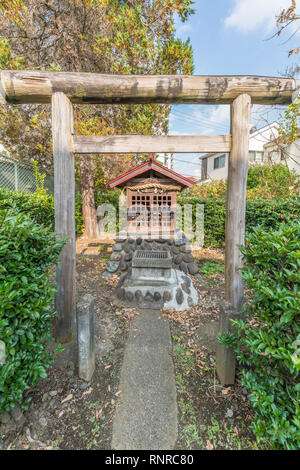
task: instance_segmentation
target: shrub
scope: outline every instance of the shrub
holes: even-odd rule
[[[0,188],[0,210],[3,209],[15,208],[20,212],[27,214],[38,224],[46,226],[54,230],[54,201],[51,195],[36,193],[31,194],[8,190],[9,189]]]
[[[276,228],[288,218],[293,217],[297,218],[300,210],[300,199],[284,199],[274,200],[260,199],[251,201],[247,201],[246,208],[246,231],[251,232],[255,227],[260,226],[267,228]],[[225,239],[226,201],[223,199],[212,198],[204,199],[186,197],[182,194],[178,196],[178,202],[180,205],[189,204],[193,205],[193,213],[195,213],[196,204],[204,204],[204,231],[205,235],[204,242],[205,246],[219,247],[225,244]]]
[[[242,319],[233,322],[237,330],[220,338],[222,343],[233,346],[240,364],[244,366],[241,372],[242,385],[250,390],[250,400],[255,410],[255,417],[252,427],[258,439],[262,439],[277,449],[298,449],[300,445],[300,396],[299,371],[297,367],[297,352],[294,347],[300,344],[300,326],[299,321],[300,307],[300,259],[299,255],[300,221],[290,220],[289,223],[283,224],[275,231],[267,231],[257,227],[247,238],[247,248],[241,248],[246,264],[243,270],[243,279],[252,290],[254,298],[244,309],[244,315]]]
[[[53,355],[48,352],[46,348],[51,339],[50,331],[51,321],[55,314],[52,307],[54,287],[50,280],[50,266],[56,263],[64,241],[56,239],[56,235],[48,228],[35,224],[27,214],[21,213],[16,213],[14,209],[2,210],[0,212],[0,339],[4,342],[6,351],[6,362],[0,367],[0,413],[11,410],[17,402],[21,403],[24,390],[37,383],[40,377],[46,377],[46,369],[52,361]]]

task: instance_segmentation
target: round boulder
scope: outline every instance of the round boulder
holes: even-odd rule
[[[117,243],[113,245],[113,251],[117,251],[118,252],[122,250],[122,245],[119,243]]]
[[[188,267],[188,270],[190,274],[194,275],[199,272],[199,268],[196,263],[192,262],[194,263],[189,263],[187,267]]]
[[[180,264],[182,262],[183,258],[181,254],[179,254],[174,258],[174,262],[177,264]]]
[[[183,302],[184,298],[183,293],[181,289],[182,288],[177,288],[176,293],[176,300],[179,305],[181,305]]]
[[[121,261],[119,264],[119,269],[122,271],[126,271],[128,267],[127,263],[125,261]]]
[[[119,266],[119,263],[112,261],[108,261],[107,265],[106,266],[106,270],[110,272],[111,273],[113,273],[117,271]]]

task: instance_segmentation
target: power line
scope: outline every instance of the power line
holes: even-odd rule
[[[180,112],[180,116],[181,115],[197,123],[201,123],[208,124],[211,126],[227,129],[227,126],[225,125],[220,124],[216,123],[213,124],[209,119],[203,118],[205,117],[198,119],[200,118],[193,117],[189,115],[182,112]],[[175,113],[179,114],[179,112],[178,111],[174,111],[174,115]]]
[[[208,121],[201,121],[190,117],[185,115],[182,115],[175,113],[172,114],[176,117],[174,118],[180,119],[183,121],[188,122],[194,124],[205,125],[203,126],[214,128],[223,132],[227,131],[227,130],[226,126],[223,126],[219,124],[214,124],[207,120]]]

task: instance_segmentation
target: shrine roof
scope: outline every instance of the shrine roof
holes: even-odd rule
[[[153,160],[153,156],[154,155],[150,154],[149,160],[142,164],[120,175],[116,178],[112,180],[108,183],[111,188],[122,186],[130,180],[142,174],[151,170],[155,171],[155,172],[173,180],[180,184],[183,187],[192,187],[194,183],[191,179],[187,178],[172,170],[158,163]]]

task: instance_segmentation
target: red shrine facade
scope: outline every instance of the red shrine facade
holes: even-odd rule
[[[126,191],[127,211],[127,233],[132,234],[161,234],[174,234],[176,227],[176,214],[177,194],[184,189],[192,187],[195,181],[194,178],[187,178],[160,164],[154,161],[152,153],[150,155],[149,160],[142,164],[128,171],[109,182],[110,188],[121,188]]]

